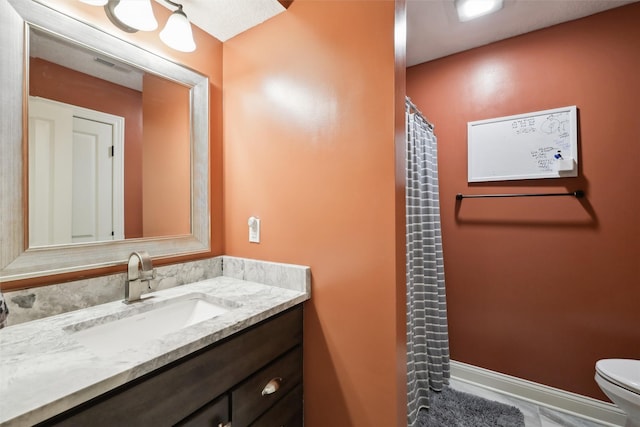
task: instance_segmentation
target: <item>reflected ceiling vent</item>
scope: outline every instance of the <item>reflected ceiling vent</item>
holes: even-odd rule
[[[121,72],[130,73],[131,69],[128,68],[109,61],[105,59],[98,57],[94,57],[94,61],[104,66],[106,66],[114,70],[121,71]]]

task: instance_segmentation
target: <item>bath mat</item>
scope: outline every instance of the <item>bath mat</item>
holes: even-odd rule
[[[430,410],[421,410],[418,416],[418,426],[423,427],[524,427],[524,416],[518,408],[457,391],[446,387],[442,392],[431,392],[429,398]]]

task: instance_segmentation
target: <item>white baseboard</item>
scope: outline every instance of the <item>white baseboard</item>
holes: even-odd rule
[[[585,396],[515,377],[461,362],[451,361],[451,378],[457,380],[488,389],[539,405],[580,417],[613,427],[625,425],[625,414],[613,404]]]

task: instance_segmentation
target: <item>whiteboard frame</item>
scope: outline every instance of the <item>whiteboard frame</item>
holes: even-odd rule
[[[531,179],[554,178],[574,177],[578,176],[578,151],[577,112],[576,105],[565,107],[539,111],[476,121],[468,122],[467,127],[468,155],[468,182],[478,182]],[[573,166],[572,170],[564,171],[541,171],[537,173],[508,174],[500,175],[486,175],[474,174],[472,168],[474,156],[482,148],[473,142],[473,129],[478,126],[483,126],[506,121],[510,121],[527,118],[534,116],[548,115],[557,113],[569,113],[569,143],[571,152],[569,156],[573,161]]]

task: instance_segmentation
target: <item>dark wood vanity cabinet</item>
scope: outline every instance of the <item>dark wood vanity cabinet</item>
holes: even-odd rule
[[[168,365],[42,423],[42,426],[122,426],[255,427],[299,427],[303,425],[302,374],[302,307],[298,306]]]

